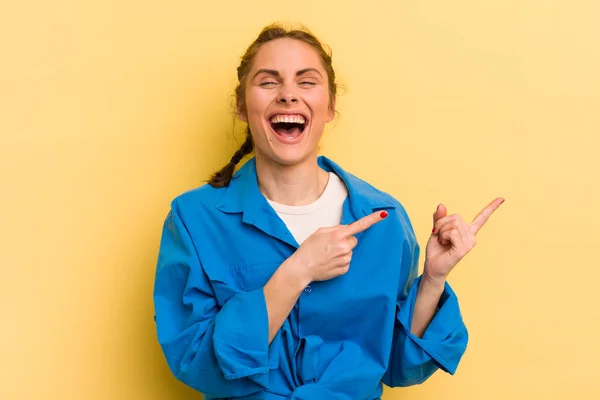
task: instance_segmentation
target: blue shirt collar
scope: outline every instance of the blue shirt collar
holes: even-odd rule
[[[241,212],[255,215],[260,211],[272,212],[271,207],[264,196],[259,190],[256,169],[256,159],[252,156],[235,174],[229,185],[226,189],[223,196],[217,204],[217,208],[224,212],[232,213]],[[319,166],[328,172],[333,172],[340,177],[347,187],[350,208],[357,219],[367,215],[378,209],[397,206],[391,196],[375,188],[366,182],[346,171],[330,159],[320,155],[317,159]]]

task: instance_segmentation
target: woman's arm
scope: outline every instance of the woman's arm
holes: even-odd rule
[[[269,318],[269,341],[273,338],[289,315],[301,292],[310,282],[328,280],[344,274],[349,270],[352,249],[357,245],[358,241],[353,235],[363,231],[384,220],[388,214],[379,211],[368,215],[348,225],[341,225],[320,228],[308,237],[301,245],[294,254],[287,259],[278,269],[267,283],[264,289]]]
[[[424,382],[439,368],[453,375],[466,348],[469,337],[461,315],[457,298],[446,281],[441,289],[435,284],[429,284],[425,275],[417,277],[420,249],[409,220],[404,210],[400,208],[399,215],[402,224],[408,231],[403,244],[401,266],[401,282],[398,292],[396,315],[392,346],[387,371],[382,379],[383,383],[390,387],[415,385]]]
[[[306,278],[306,274],[299,273],[300,269],[295,267],[290,257],[279,267],[269,280],[264,287],[264,294],[268,311],[269,329],[269,345],[289,315],[303,290],[310,282]]]
[[[411,332],[416,336],[421,338],[435,315],[441,296],[444,291],[444,283],[434,282],[423,275],[419,283],[414,308],[411,328]]]
[[[179,214],[177,203],[175,201],[164,225],[160,248],[154,288],[155,315],[158,340],[171,370],[178,379],[202,393],[223,398],[243,396],[263,391],[268,385],[270,370],[277,368],[279,356],[277,344],[269,345],[269,320],[263,287],[254,291],[237,293],[220,308],[188,232]],[[276,302],[280,297],[271,295],[269,301]]]
[[[407,296],[409,300],[404,306],[404,310],[412,310],[412,313],[404,313],[406,319],[399,318],[401,325],[410,327],[409,335],[414,337],[413,341],[423,347],[442,368],[453,373],[466,348],[467,332],[464,326],[456,298],[446,281],[448,275],[462,258],[473,249],[476,243],[476,235],[494,212],[505,201],[501,196],[489,203],[468,225],[459,214],[447,215],[447,208],[440,203],[433,215],[434,226],[427,244],[424,271],[417,288],[414,304],[410,302],[411,295]],[[404,222],[408,229],[408,237],[414,244],[413,257],[411,270],[416,273],[416,267],[419,249],[414,238],[414,232],[407,215],[403,212]],[[455,327],[450,333],[447,327]],[[413,286],[411,293],[415,291]]]

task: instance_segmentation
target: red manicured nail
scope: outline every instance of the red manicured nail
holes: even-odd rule
[[[388,215],[389,214],[385,211],[382,211],[380,214],[380,216],[382,219],[387,217]]]
[[[435,227],[433,227],[432,232],[433,233],[435,233]]]

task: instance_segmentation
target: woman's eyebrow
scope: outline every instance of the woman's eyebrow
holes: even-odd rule
[[[319,74],[322,77],[321,73],[315,68],[307,68],[305,69],[299,70],[296,74],[296,76],[299,76],[309,72],[315,72]]]
[[[259,69],[254,75],[253,79],[254,78],[261,73],[265,73],[279,78],[281,76],[280,75],[279,71],[270,69]],[[322,77],[321,73],[315,68],[304,68],[306,69],[299,70],[296,74],[296,76],[299,76],[305,74],[309,72],[315,72],[319,74]]]

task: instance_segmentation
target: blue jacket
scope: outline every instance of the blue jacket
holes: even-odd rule
[[[313,282],[307,286],[272,343],[268,344],[268,319],[263,287],[280,264],[294,253],[299,245],[258,189],[255,157],[241,167],[228,187],[215,189],[207,184],[178,196],[173,202],[163,228],[154,288],[155,319],[159,342],[172,372],[181,381],[204,394],[206,400],[224,399],[363,400],[379,399],[383,390],[382,383],[390,387],[420,384],[439,369],[453,374],[466,348],[468,336],[455,295],[447,283],[434,317],[421,339],[412,334],[410,328],[419,279],[417,275],[420,249],[407,213],[397,200],[344,170],[328,158],[320,156],[317,161],[323,169],[336,173],[346,184],[349,194],[343,206],[342,224],[348,224],[377,210],[388,210],[388,218],[359,234],[348,274],[327,281]]]

